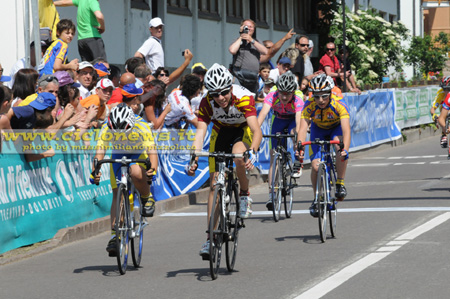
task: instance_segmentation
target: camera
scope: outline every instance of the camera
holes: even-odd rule
[[[243,33],[248,34],[249,32],[248,26],[244,26],[243,31]]]
[[[182,50],[181,54],[184,58],[185,52],[186,51],[183,51]]]

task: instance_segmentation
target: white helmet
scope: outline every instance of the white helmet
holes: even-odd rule
[[[231,87],[232,83],[232,76],[228,69],[225,67],[216,63],[206,72],[204,79],[204,84],[207,90],[210,91],[222,90]]]
[[[309,84],[309,90],[313,92],[325,92],[330,91],[335,87],[333,79],[325,74],[320,74],[312,79]]]
[[[285,92],[292,92],[297,88],[297,84],[295,75],[290,71],[286,72],[280,76],[277,82],[277,87],[278,91]]]
[[[127,132],[131,130],[135,124],[135,115],[132,109],[125,104],[121,103],[112,109],[108,117],[108,121],[107,123],[109,128],[114,132],[119,131],[123,131]]]

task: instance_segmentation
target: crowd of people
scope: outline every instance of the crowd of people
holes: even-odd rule
[[[85,131],[99,128],[100,135],[120,131],[148,136],[153,131],[163,128],[173,129],[196,128],[194,148],[201,149],[209,123],[214,123],[209,151],[248,152],[250,159],[235,159],[240,188],[240,217],[247,218],[252,214],[250,193],[245,172],[253,168],[262,138],[261,124],[271,110],[274,115],[271,130],[275,133],[287,129],[298,134],[303,141],[311,124],[311,136],[336,138],[343,135],[345,145],[340,157],[347,159],[350,142],[347,107],[337,86],[343,86],[344,74],[342,63],[335,54],[336,46],[332,43],[327,43],[327,51],[320,61],[320,67],[315,71],[310,57],[314,46],[310,39],[291,30],[277,42],[257,40],[255,35],[256,23],[249,19],[242,21],[238,38],[231,43],[229,50],[234,59],[228,68],[217,63],[208,68],[201,63],[194,63],[187,75],[183,75],[193,59],[193,55],[188,48],[183,52],[184,62],[171,73],[164,65],[164,52],[161,42],[165,26],[160,18],[152,18],[149,23],[150,36],[134,54],[124,62],[125,71],[108,63],[101,35],[105,30],[104,19],[97,1],[83,0],[54,0],[56,6],[78,6],[77,27],[70,19],[61,19],[55,26],[55,40],[41,40],[42,58],[32,58],[31,67],[27,68],[22,58],[12,68],[9,78],[2,77],[5,84],[0,84],[0,130],[36,129]],[[155,140],[139,140],[148,148],[132,156],[151,158],[152,170],[134,165],[130,175],[140,193],[144,216],[153,217],[155,201],[146,183],[155,175],[158,166],[157,153],[147,149],[155,146]],[[344,181],[346,162],[338,163],[338,180],[337,197],[343,199],[346,195]],[[68,60],[68,45],[73,39],[77,29],[79,34],[78,47],[81,59]],[[53,156],[52,149],[42,153],[26,154],[26,161],[34,161]],[[114,213],[111,217],[112,237],[106,248],[110,256],[115,256]],[[214,159],[210,159],[211,191],[208,207],[208,216],[211,209],[215,174]],[[360,92],[348,67],[344,78],[351,91]],[[298,161],[304,154],[301,148],[296,149],[295,176],[300,176],[302,166]],[[280,54],[274,64],[271,60],[286,42],[295,37],[294,43]],[[206,260],[209,253],[209,239],[199,252]],[[105,155],[104,149],[98,148],[95,156],[100,159]],[[93,172],[90,182],[99,183],[101,172],[95,177]],[[179,79],[179,86],[169,91],[167,87]],[[256,105],[258,101],[264,104],[258,116]],[[195,175],[196,166],[187,169],[188,175]],[[120,176],[120,166],[112,169],[116,177]],[[272,210],[272,199],[269,197],[266,207]],[[313,166],[317,161],[313,148],[312,156]],[[91,2],[97,2],[87,9],[86,5]],[[276,140],[272,140],[272,148],[276,147]],[[317,214],[312,206],[311,215]]]

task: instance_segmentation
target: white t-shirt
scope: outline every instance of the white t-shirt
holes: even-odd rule
[[[78,87],[78,88],[80,92],[81,99],[83,99],[91,95],[92,93],[80,83],[80,87]]]
[[[194,112],[198,110],[199,110],[200,103],[203,98],[208,92],[209,91],[205,88],[204,87],[197,97],[192,98],[190,102],[191,103],[191,107]]]
[[[146,62],[146,65],[150,68],[152,72],[155,72],[158,67],[164,67],[164,52],[160,40],[155,37],[151,36],[150,39],[149,37],[137,51],[143,55]]]
[[[166,125],[170,126],[181,120],[181,118],[186,117],[187,120],[191,121],[195,119],[196,115],[194,114],[188,99],[181,94],[181,90],[175,90],[169,95],[166,102],[171,104],[171,111],[166,115],[165,120]],[[163,110],[167,105],[165,103]]]
[[[304,76],[308,76],[313,74],[314,72],[313,66],[311,62],[310,57],[307,55],[305,55],[304,62]]]

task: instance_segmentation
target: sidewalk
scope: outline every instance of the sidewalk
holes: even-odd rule
[[[92,237],[109,230],[110,228],[110,221],[109,216],[107,216],[69,228],[62,229],[57,233],[53,239],[42,242],[29,246],[20,248],[7,252],[0,256],[0,266],[14,262],[46,252],[63,245],[72,242]],[[174,211],[199,203],[206,203],[210,189],[206,188],[158,202],[157,201],[156,206],[155,216]],[[394,147],[431,137],[440,135],[440,131],[435,131],[430,127],[426,126],[424,129],[420,128],[406,130],[402,131],[404,137],[395,141],[379,145],[375,147],[351,153],[350,157],[357,157],[363,155],[368,151],[374,151],[390,147]],[[260,184],[264,182],[265,177],[256,170],[250,174],[250,185],[252,186]],[[439,143],[436,138],[436,145]],[[304,166],[308,168],[309,164]]]

